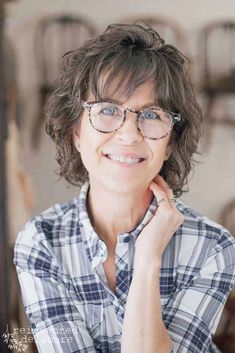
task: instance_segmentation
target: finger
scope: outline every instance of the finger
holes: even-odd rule
[[[162,176],[158,175],[155,179],[158,185],[163,189],[166,194],[169,200],[170,199],[174,199],[174,196],[173,191],[166,182]]]
[[[170,187],[162,176],[159,175],[158,174],[154,180],[165,190],[166,193],[168,190],[172,191],[171,187]]]
[[[176,208],[176,205],[174,205],[174,195],[172,190],[161,176],[157,176],[151,184],[151,188],[156,197],[158,202],[159,202],[159,205],[164,203],[168,203],[171,208]],[[159,187],[161,191],[157,191],[159,190],[155,187],[157,186]],[[158,195],[159,195],[162,197],[159,199]],[[164,197],[164,201],[160,201],[160,200],[163,199]]]
[[[152,181],[149,186],[149,187],[152,191],[157,200],[158,204],[159,202],[158,206],[165,204],[167,205],[167,203],[169,208],[169,203],[167,199],[168,197],[166,193],[162,187],[157,183],[153,181]],[[160,201],[163,200],[165,201]]]

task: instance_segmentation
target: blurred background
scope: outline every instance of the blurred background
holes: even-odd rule
[[[34,344],[30,342],[30,332],[26,332],[29,326],[21,302],[20,293],[12,263],[13,246],[18,232],[30,217],[44,210],[55,203],[68,200],[78,195],[80,189],[70,186],[56,176],[57,165],[54,156],[54,147],[44,131],[45,124],[43,110],[45,102],[53,87],[62,55],[103,31],[109,23],[130,22],[139,19],[144,20],[152,25],[166,41],[178,47],[190,60],[190,74],[194,83],[196,94],[203,110],[205,121],[205,134],[199,146],[200,156],[194,156],[198,162],[189,177],[188,191],[181,196],[181,200],[213,220],[224,225],[234,236],[235,232],[235,67],[235,0],[197,0],[121,0],[117,2],[105,0],[39,0],[0,0],[0,238],[0,331],[0,352],[37,352]],[[214,340],[224,353],[235,352],[235,294],[231,293],[223,313]]]

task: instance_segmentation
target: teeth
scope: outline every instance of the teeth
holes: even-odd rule
[[[130,163],[128,164],[138,163],[143,159],[139,158],[135,158],[120,156],[116,156],[108,154],[107,157],[113,160],[119,161],[123,163]]]

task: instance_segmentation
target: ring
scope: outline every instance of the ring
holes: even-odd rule
[[[157,202],[157,206],[162,202],[166,200],[168,200],[170,202],[174,202],[175,204],[177,200],[174,198],[170,198],[164,199],[165,198],[161,199]]]
[[[160,199],[157,203],[157,206],[162,202],[166,200],[167,199],[162,198],[164,199]]]
[[[178,201],[174,198],[167,199],[169,200],[167,201],[172,202],[176,203]]]

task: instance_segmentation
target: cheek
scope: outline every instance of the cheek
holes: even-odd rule
[[[89,130],[87,131],[83,130],[84,134],[82,136],[81,134],[80,145],[80,150],[81,158],[85,167],[90,170],[95,168],[95,166],[99,161],[102,157],[102,153],[101,153],[104,142],[102,138],[102,134],[101,136],[94,131],[95,132]]]
[[[165,158],[167,154],[168,150],[167,145],[168,147],[168,140],[166,141],[152,141],[152,142],[149,146],[150,152],[152,156],[152,159],[157,160],[160,162],[158,163],[164,162]]]

